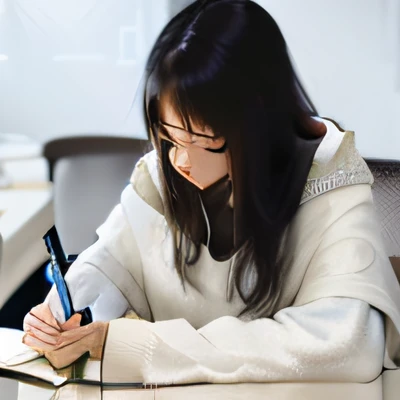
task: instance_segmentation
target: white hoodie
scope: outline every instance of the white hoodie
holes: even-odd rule
[[[222,383],[288,381],[338,381],[369,382],[381,374],[382,366],[395,369],[400,363],[400,289],[383,247],[371,195],[372,174],[354,147],[354,132],[341,132],[332,122],[324,120],[328,130],[315,155],[299,209],[290,226],[286,250],[290,256],[290,269],[286,276],[278,312],[271,318],[264,318],[262,312],[250,319],[236,318],[245,306],[233,284],[232,259],[222,262],[215,261],[203,245],[198,264],[187,269],[187,284],[183,287],[175,269],[171,232],[163,214],[156,152],[144,156],[136,166],[131,183],[122,193],[121,201],[98,231],[99,240],[79,256],[66,276],[75,311],[90,306],[95,320],[111,320],[105,347],[102,378],[108,382],[175,384],[199,382]],[[58,320],[63,321],[62,310],[54,287],[46,300]],[[143,320],[120,318],[132,308]]]

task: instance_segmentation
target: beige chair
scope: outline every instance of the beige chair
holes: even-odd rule
[[[369,167],[374,176],[373,193],[375,203],[378,215],[381,222],[381,231],[391,263],[400,282],[400,161],[371,159],[366,159]],[[389,400],[400,399],[400,369],[393,371],[385,371],[382,376],[383,400]]]
[[[381,222],[381,231],[391,263],[400,282],[400,161],[371,159],[366,159],[369,167],[374,177],[373,192],[374,199],[378,215]]]
[[[68,254],[78,254],[95,242],[97,238],[95,231],[105,220],[112,209],[119,201],[121,192],[128,183],[137,160],[150,148],[149,141],[128,138],[116,137],[80,136],[82,137],[66,137],[53,140],[45,145],[44,154],[50,165],[50,179],[54,185],[54,199],[55,221],[64,250]]]

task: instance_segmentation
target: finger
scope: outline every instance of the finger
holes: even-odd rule
[[[55,346],[47,343],[43,342],[34,336],[29,333],[28,333],[23,336],[22,342],[28,346],[41,353],[45,352],[46,351],[51,351],[55,349]]]
[[[78,313],[77,313],[73,315],[68,321],[61,325],[61,329],[64,331],[67,331],[79,328],[81,323],[82,315]]]
[[[83,340],[88,340],[84,339],[94,333],[99,331],[103,331],[102,327],[104,323],[99,322],[95,322],[88,325],[74,329],[62,332],[58,337],[58,341],[56,345],[56,349],[60,349],[62,348]]]
[[[41,349],[45,351],[51,351],[60,349],[70,345],[74,343],[78,342],[90,334],[90,332],[79,328],[73,331],[67,331],[59,334],[57,337],[53,336],[49,337],[45,336],[42,336],[43,332],[38,332],[34,329],[27,332],[23,338],[23,343],[35,349]]]
[[[45,353],[46,357],[55,368],[62,368],[70,364],[75,361],[85,353],[89,351],[91,358],[98,359],[102,359],[103,348],[108,326],[106,323],[94,323],[90,329],[82,329],[87,327],[79,328],[80,333],[85,332],[89,333],[79,340],[60,348]],[[71,334],[69,332],[63,332],[62,336]]]
[[[86,325],[88,326],[80,327],[66,331],[62,332],[59,337],[59,338],[55,348],[60,349],[66,346],[68,346],[79,341],[80,341],[93,332],[93,327],[90,327],[90,325]]]
[[[49,307],[46,303],[42,303],[37,306],[31,309],[30,313],[42,321],[46,323],[54,328],[59,330],[59,325],[57,321],[54,317]]]
[[[33,327],[47,334],[55,336],[58,336],[60,332],[60,329],[56,329],[39,319],[35,316],[32,314],[28,313],[25,317],[24,319],[23,326],[24,331],[28,332],[30,327]]]
[[[44,355],[54,368],[58,369],[63,368],[71,364],[79,358],[89,350],[86,347],[86,343],[83,343],[79,341],[69,345],[60,349],[53,350],[45,353]]]
[[[59,340],[61,333],[59,333],[56,335],[50,335],[32,326],[27,325],[29,326],[26,327],[26,332],[37,338],[39,340],[45,343],[52,345],[56,345],[59,341]]]
[[[63,348],[77,342],[84,343],[87,349],[94,351],[94,348],[99,346],[103,347],[106,337],[108,328],[108,324],[104,322],[95,322],[80,328],[73,330],[63,332],[60,336],[59,342],[56,344],[57,349]]]

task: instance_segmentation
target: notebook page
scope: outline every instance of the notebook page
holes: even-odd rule
[[[0,328],[0,364],[4,364],[8,366],[12,366],[36,359],[40,357],[39,353],[22,343],[22,339],[25,333],[19,330],[4,328]]]

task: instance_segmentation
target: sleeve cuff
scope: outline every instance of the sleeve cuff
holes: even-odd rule
[[[149,322],[141,320],[135,320],[123,318],[110,321],[104,350],[102,368],[102,383],[145,383],[146,371],[150,366],[154,350],[158,342],[156,335],[148,327]]]

